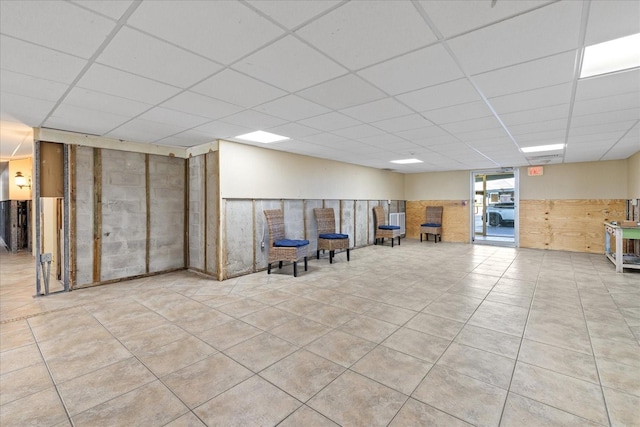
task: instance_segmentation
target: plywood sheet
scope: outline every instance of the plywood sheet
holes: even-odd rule
[[[469,219],[470,211],[468,205],[463,205],[460,201],[440,200],[426,200],[422,201],[406,201],[406,221],[407,237],[419,239],[420,235],[420,225],[426,221],[426,206],[443,206],[443,216],[442,229],[443,227],[442,241],[457,242],[469,242],[469,237],[470,233],[469,226]]]

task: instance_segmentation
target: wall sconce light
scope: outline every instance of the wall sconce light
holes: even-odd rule
[[[28,178],[22,175],[22,173],[18,171],[16,174],[15,179],[15,183],[21,190],[24,187],[31,189],[31,181],[30,177]]]

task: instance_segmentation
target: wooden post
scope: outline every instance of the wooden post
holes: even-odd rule
[[[93,229],[94,233],[93,250],[93,282],[95,283],[100,282],[101,276],[101,246],[102,224],[102,173],[101,150],[100,148],[93,148],[93,157],[94,163],[93,168],[94,190]]]

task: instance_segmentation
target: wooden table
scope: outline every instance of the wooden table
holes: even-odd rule
[[[605,231],[605,255],[616,267],[616,272],[623,272],[623,268],[640,269],[640,255],[636,255],[632,260],[634,262],[625,262],[622,248],[623,244],[623,239],[640,239],[640,227],[631,227],[616,225],[606,222],[604,223]],[[611,252],[611,236],[614,236],[615,240],[615,252]]]

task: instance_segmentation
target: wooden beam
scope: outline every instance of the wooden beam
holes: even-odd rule
[[[148,152],[145,156],[145,185],[146,207],[146,233],[145,256],[145,272],[148,273],[150,272],[150,250],[151,228],[150,196],[150,182],[149,159],[149,155]]]
[[[74,289],[77,283],[77,276],[76,272],[77,268],[77,225],[76,220],[77,198],[76,191],[77,187],[76,182],[76,156],[77,146],[69,145],[69,193],[70,215],[69,222],[70,226],[68,231],[69,235],[69,253],[70,258],[69,285],[70,289]]]
[[[93,226],[93,282],[100,282],[101,278],[101,246],[102,224],[102,171],[101,148],[93,148],[93,183],[94,187]]]

